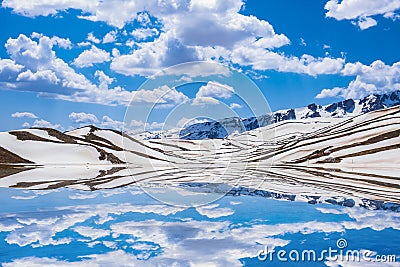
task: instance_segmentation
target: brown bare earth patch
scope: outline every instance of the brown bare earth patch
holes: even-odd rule
[[[15,166],[7,165],[0,164],[0,178],[2,178],[19,173],[25,171],[33,169],[34,168],[23,167],[19,167]]]
[[[73,144],[77,143],[77,142],[74,138],[59,131],[54,129],[48,128],[32,128],[35,129],[42,130],[47,132],[49,135],[54,137],[66,143],[70,143]]]
[[[32,164],[33,162],[23,158],[16,154],[11,152],[0,146],[0,163],[7,163],[11,164],[22,163]]]
[[[47,142],[51,142],[51,140],[46,139],[33,134],[26,131],[12,131],[8,133],[15,136],[16,136],[18,140],[25,141],[38,141]]]

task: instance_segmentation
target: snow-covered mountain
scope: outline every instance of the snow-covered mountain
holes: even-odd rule
[[[286,110],[281,110],[274,113],[275,122],[291,119],[299,119],[323,117],[324,118],[340,118],[354,116],[366,113],[373,111],[400,105],[400,91],[396,91],[391,93],[379,95],[370,95],[359,100],[349,99],[323,106],[312,103],[306,107]]]
[[[396,91],[388,94],[376,95],[370,95],[362,99],[358,100],[349,99],[323,106],[312,103],[306,107],[291,109],[277,111],[270,115],[266,115],[262,116],[243,119],[237,117],[227,118],[219,121],[196,123],[180,130],[167,131],[149,132],[143,135],[143,139],[177,138],[177,135],[180,139],[193,140],[224,138],[234,133],[240,133],[269,125],[269,124],[287,120],[291,120],[313,118],[337,118],[352,117],[373,111],[400,105],[400,91]]]
[[[400,105],[348,118],[310,118],[294,120],[286,120],[238,134],[231,135],[224,139],[187,140],[176,138],[142,140],[113,130],[101,129],[91,126],[63,133],[52,129],[29,129],[0,133],[0,186],[36,189],[48,189],[67,187],[89,190],[120,187],[132,184],[143,186],[176,185],[191,183],[213,183],[299,196],[336,196],[353,197],[400,203],[399,179],[400,167]]]
[[[243,119],[237,117],[227,118],[219,121],[198,123],[189,126],[179,131],[179,139],[194,140],[209,139],[224,138],[229,135],[236,133],[240,133],[262,127],[266,126],[272,123],[273,118],[269,115],[262,115],[262,116]]]

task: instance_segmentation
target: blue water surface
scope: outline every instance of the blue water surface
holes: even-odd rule
[[[163,204],[149,196],[136,186],[123,188],[88,192],[71,189],[60,189],[49,191],[35,191],[16,189],[0,188],[0,245],[0,261],[3,266],[57,265],[70,266],[192,266],[203,264],[207,266],[383,266],[376,260],[381,256],[394,257],[384,266],[397,266],[400,254],[400,217],[398,213],[387,211],[372,211],[357,207],[349,208],[325,204],[312,205],[304,202],[285,201],[252,196],[226,196],[212,203],[198,207],[182,207]],[[358,251],[360,256],[355,262],[345,258],[320,256],[321,252],[329,248],[345,255],[347,251]],[[288,258],[289,252],[302,254],[304,250],[316,252],[317,259]],[[287,256],[279,259],[276,253],[280,250]],[[269,252],[265,260],[261,257],[265,251]]]

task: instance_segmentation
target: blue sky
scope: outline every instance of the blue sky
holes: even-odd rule
[[[206,0],[125,1],[121,0],[90,2],[55,0],[50,1],[6,0],[1,2],[0,21],[3,26],[0,35],[0,77],[1,131],[34,126],[43,126],[66,130],[86,124],[95,124],[102,127],[120,128],[130,99],[139,97],[147,104],[164,91],[159,88],[152,88],[136,93],[147,78],[158,71],[176,64],[197,60],[221,63],[249,76],[259,88],[273,110],[304,106],[313,102],[324,104],[347,98],[358,98],[374,93],[384,93],[400,89],[400,52],[398,48],[400,37],[400,3],[396,0],[375,1],[331,0],[306,2],[286,0],[279,1],[231,0],[226,1]],[[166,104],[176,105],[183,101],[201,96],[221,101],[239,112],[242,106],[228,99],[238,91],[246,88],[221,87],[230,89],[224,93],[204,83],[187,87],[187,91],[169,88],[171,94]],[[155,117],[153,122],[160,126],[163,119]],[[138,119],[134,125],[145,124]]]

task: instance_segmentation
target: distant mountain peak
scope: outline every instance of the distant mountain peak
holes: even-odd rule
[[[179,138],[192,140],[203,139],[224,138],[234,132],[242,132],[254,129],[278,122],[287,120],[291,120],[313,118],[341,118],[355,116],[373,111],[400,105],[400,91],[394,91],[394,92],[380,95],[376,94],[367,96],[361,99],[348,99],[323,106],[313,103],[309,104],[307,107],[299,108],[293,108],[285,110],[281,110],[273,113],[272,117],[267,115],[243,119],[236,117],[228,118],[218,121],[193,124],[179,131]],[[163,134],[157,134],[152,137],[160,138]]]

